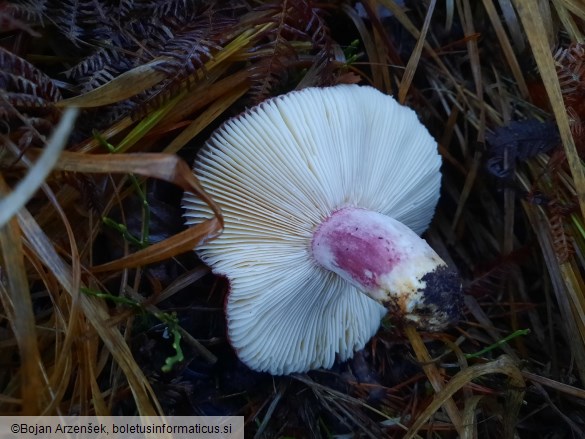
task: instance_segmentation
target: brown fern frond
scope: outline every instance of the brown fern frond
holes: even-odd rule
[[[570,208],[563,204],[561,200],[557,197],[549,202],[547,206],[547,213],[551,235],[553,243],[553,249],[560,264],[567,262],[571,256],[575,251],[572,239],[566,225],[565,220],[570,210]]]
[[[487,169],[493,175],[504,180],[511,177],[518,162],[524,161],[541,153],[550,151],[559,145],[560,141],[557,126],[551,121],[542,122],[532,119],[513,121],[507,125],[498,127],[486,136],[490,157],[487,162]]]
[[[43,19],[46,15],[48,11],[50,0],[23,0],[16,2],[8,2],[5,6],[7,11],[14,17],[27,22],[31,22],[43,24]]]
[[[54,102],[60,99],[60,94],[54,81],[30,63],[0,46],[0,64],[2,76],[0,78],[0,89],[3,90],[23,93],[42,98],[47,101]]]
[[[167,75],[167,79],[129,101],[115,105],[100,114],[102,120],[112,121],[112,117],[129,115],[121,109],[131,110],[131,115],[143,115],[176,95],[177,91],[189,86],[191,77],[202,69],[213,53],[221,49],[225,32],[233,24],[233,20],[218,13],[216,9],[200,2],[172,1],[168,2],[152,1],[135,2],[128,0],[112,4],[103,0],[83,0],[76,3],[84,34],[80,37],[83,42],[82,46],[73,41],[80,49],[80,61],[66,72],[67,77],[78,85],[79,92],[88,92],[112,80],[124,72],[156,58],[166,59],[156,67]],[[100,12],[85,13],[81,3],[87,4],[100,3]],[[67,7],[71,9],[72,0],[68,0]],[[67,25],[72,28],[73,22],[70,18]],[[70,33],[67,38],[78,38]],[[91,128],[101,128],[94,124]]]
[[[191,0],[169,0],[162,2],[153,2],[153,13],[159,17],[177,17],[194,16],[200,11],[200,2],[196,2]]]
[[[212,53],[221,50],[222,36],[218,29],[225,29],[233,26],[233,21],[224,17],[216,17],[213,11],[209,8],[195,19],[189,20],[179,19],[175,17],[162,19],[169,24],[168,29],[174,29],[173,37],[155,46],[157,56],[163,57],[168,60],[156,67],[169,75],[166,80],[135,100],[136,106],[130,115],[134,119],[139,119],[149,112],[162,105],[183,89],[189,89],[196,78],[205,73],[204,67],[206,62],[212,57]]]
[[[14,142],[23,150],[30,145],[42,146],[44,135],[50,132],[58,112],[53,103],[61,98],[60,93],[54,81],[34,66],[10,51],[0,47],[0,120]]]
[[[328,63],[332,58],[331,40],[329,30],[322,16],[322,10],[311,1],[301,1],[295,2],[283,0],[261,6],[256,12],[260,14],[263,23],[272,23],[274,26],[267,30],[264,36],[266,43],[257,45],[251,52],[251,59],[255,62],[249,67],[252,84],[250,96],[253,103],[260,102],[272,94],[279,86],[284,87],[289,76],[290,71],[299,57],[300,53],[292,43],[297,42],[311,43],[311,50],[304,53],[313,54],[315,63],[326,59]]]
[[[220,37],[215,26],[224,29],[232,25],[231,20],[223,20],[216,17],[212,8],[207,9],[199,12],[196,17],[191,18],[186,16],[181,18],[173,17],[166,17],[162,19],[167,29],[172,30],[172,38],[166,37],[159,45],[154,47],[158,55],[171,60],[159,67],[168,71],[173,75],[187,77],[202,67],[205,62],[210,59],[212,51],[217,51],[221,49],[221,45],[216,42]]]
[[[94,131],[100,127],[107,127],[112,125],[119,120],[132,114],[137,109],[137,103],[130,99],[119,103],[105,107],[99,107],[96,109],[88,109],[81,114],[78,120],[78,129],[75,134],[74,141],[82,141],[85,139],[93,137]]]
[[[41,35],[34,30],[24,20],[17,18],[17,10],[7,3],[0,3],[0,28],[1,32],[23,31],[34,37],[38,37]]]
[[[102,23],[109,17],[116,16],[115,11],[109,1],[99,0],[9,0],[8,9],[13,12],[15,17],[23,19],[29,23],[44,27],[52,26],[78,48],[86,40],[97,33],[98,29],[103,28]],[[86,25],[91,22],[91,26]]]
[[[296,52],[287,42],[277,39],[271,49],[271,53],[268,57],[260,56],[252,65],[249,69],[249,76],[252,84],[250,91],[251,100],[253,104],[259,103],[271,95],[275,90],[279,84],[284,84],[287,80],[290,66],[289,63],[290,59],[296,60],[297,56]]]
[[[566,48],[560,48],[555,52],[554,57],[557,73],[569,119],[571,129],[575,143],[581,156],[585,153],[585,129],[583,125],[583,121],[585,117],[585,44],[579,43],[575,43]]]
[[[26,91],[22,92],[4,92],[3,97],[10,105],[18,111],[24,111],[28,113],[33,112],[37,114],[47,114],[54,110],[53,109],[52,102],[46,100],[41,97],[34,94],[34,89],[31,89],[32,93]]]
[[[90,77],[96,72],[106,69],[111,72],[121,70],[117,68],[114,70],[113,66],[119,65],[124,58],[120,56],[119,51],[112,47],[102,47],[104,48],[99,48],[92,54],[86,57],[78,63],[66,71],[65,72],[66,76],[70,78],[76,78],[79,80]],[[126,69],[130,68],[130,64],[126,65]],[[91,88],[84,87],[86,90],[90,90]]]
[[[115,66],[108,64],[104,64],[101,68],[93,70],[86,75],[80,76],[76,79],[81,86],[79,90],[81,93],[85,93],[99,87],[112,80],[121,73]],[[77,66],[81,68],[87,68],[88,66],[84,61],[82,66]]]
[[[580,43],[570,45],[567,49],[560,48],[555,52],[554,57],[562,93],[567,101],[572,101],[585,92],[585,45]]]
[[[177,95],[183,88],[183,85],[189,83],[188,79],[184,81],[179,79],[174,80],[169,80],[165,81],[153,90],[136,97],[133,103],[131,110],[128,114],[134,121],[140,120],[149,113],[160,107]]]

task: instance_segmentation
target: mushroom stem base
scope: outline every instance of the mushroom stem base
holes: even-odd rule
[[[457,318],[461,299],[461,285],[457,272],[449,269],[445,263],[427,243],[409,228],[395,219],[379,213],[359,208],[348,207],[336,211],[319,225],[314,233],[311,246],[313,256],[317,263],[348,281],[373,299],[385,305],[396,320],[414,323],[423,329],[432,330],[440,329]]]

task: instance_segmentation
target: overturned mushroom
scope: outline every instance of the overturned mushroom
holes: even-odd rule
[[[222,208],[226,225],[223,235],[196,248],[202,260],[231,282],[226,304],[228,336],[240,359],[252,369],[279,375],[332,366],[336,356],[343,361],[365,345],[376,332],[387,311],[396,323],[411,323],[428,330],[438,330],[457,317],[461,293],[459,278],[418,235],[427,228],[439,197],[441,161],[435,143],[413,111],[369,86],[343,85],[327,88],[307,88],[266,101],[219,127],[200,152],[193,169],[206,190]],[[212,216],[207,206],[191,194],[185,194],[183,204],[188,225]]]

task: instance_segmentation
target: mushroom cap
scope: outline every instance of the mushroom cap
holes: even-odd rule
[[[197,156],[194,171],[204,188],[222,208],[225,224],[223,235],[196,247],[198,255],[214,272],[230,279],[230,291],[226,301],[228,336],[240,359],[252,369],[278,375],[331,366],[337,357],[345,361],[363,347],[376,332],[386,309],[336,274],[320,266],[312,256],[311,241],[315,229],[334,212],[345,207],[368,209],[395,218],[419,234],[427,228],[439,197],[441,161],[434,140],[412,110],[397,103],[393,98],[367,86],[339,85],[327,88],[307,88],[270,99],[227,122],[215,131]],[[187,224],[195,224],[213,215],[207,205],[192,194],[186,193],[183,199]]]

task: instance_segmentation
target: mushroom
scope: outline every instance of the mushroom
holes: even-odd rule
[[[458,277],[419,235],[430,223],[439,197],[441,160],[435,142],[413,111],[370,86],[342,85],[325,88],[307,88],[267,100],[216,129],[195,160],[194,171],[205,189],[222,208],[226,227],[219,237],[197,246],[196,254],[218,274],[227,277],[231,286],[225,304],[229,340],[239,357],[249,368],[277,375],[331,367],[336,359],[346,360],[363,347],[377,331],[385,314],[398,324],[414,324],[426,330],[438,330],[457,318],[462,287]],[[183,200],[187,225],[196,223],[213,215],[205,203],[187,192]]]

